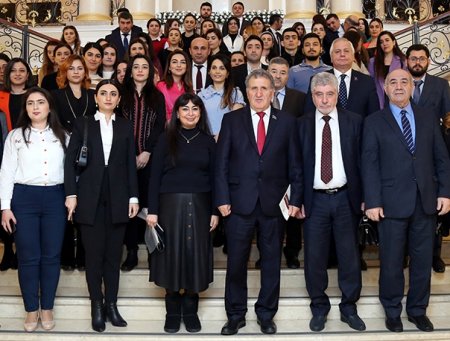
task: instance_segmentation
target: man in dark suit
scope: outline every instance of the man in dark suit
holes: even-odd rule
[[[208,42],[205,38],[201,37],[197,37],[192,40],[189,50],[192,61],[192,81],[194,92],[197,93],[212,84],[212,80],[208,73],[208,58],[210,51],[209,47]]]
[[[378,98],[373,78],[355,70],[351,70],[354,58],[354,48],[350,41],[345,38],[338,38],[333,41],[330,52],[333,68],[329,72],[334,74],[338,80],[339,86],[338,107],[349,110],[362,116],[363,118],[372,113],[380,109]],[[311,90],[309,90],[307,96],[305,108],[306,112],[314,110],[314,106],[311,95]]]
[[[121,11],[118,16],[118,22],[119,26],[113,30],[111,34],[107,35],[105,38],[110,44],[114,45],[117,49],[117,60],[123,60],[128,48],[128,46],[132,39],[136,37],[142,30],[141,28],[133,25],[133,18],[130,12],[126,11]]]
[[[239,19],[239,34],[242,35],[244,30],[246,27],[251,25],[251,22],[245,19],[244,19],[243,15],[245,10],[244,5],[241,1],[236,1],[232,6],[232,12],[233,16]],[[224,37],[229,34],[228,33],[228,27],[225,23],[222,27],[222,36]]]
[[[439,119],[443,118],[446,114],[450,112],[450,88],[448,82],[444,79],[431,75],[427,74],[428,67],[430,62],[430,53],[427,47],[421,44],[414,44],[408,48],[406,53],[408,70],[413,77],[414,83],[414,88],[412,100],[415,104],[430,111]],[[442,235],[436,232],[433,255],[433,271],[440,273],[445,272],[445,264],[441,257]]]
[[[261,287],[255,309],[261,331],[266,334],[276,334],[276,326],[273,320],[278,308],[280,284],[280,273],[281,251],[285,223],[279,205],[289,185],[291,190],[288,208],[288,216],[297,216],[299,212],[301,193],[301,175],[295,118],[288,114],[273,108],[270,104],[274,94],[274,82],[272,76],[266,71],[259,69],[251,72],[246,81],[249,106],[226,114],[223,119],[218,141],[216,168],[216,204],[221,214],[226,217],[225,228],[228,245],[227,271],[225,293],[225,307],[228,319],[221,332],[224,335],[233,335],[246,324],[245,317],[247,310],[247,263],[253,237],[256,229],[261,257]]]
[[[271,59],[268,68],[269,73],[273,76],[275,85],[275,93],[272,105],[274,108],[279,109],[288,113],[295,117],[300,117],[303,113],[304,102],[306,95],[302,92],[287,87],[286,85],[288,80],[289,66],[288,62],[283,57],[276,57]],[[299,267],[300,263],[298,259],[298,255],[301,249],[302,240],[301,229],[301,221],[296,218],[292,217],[287,221],[286,230],[286,244],[283,250],[288,268],[294,269]]]
[[[280,56],[282,51],[281,40],[282,42],[282,34],[278,31],[280,31],[283,25],[283,19],[281,15],[279,14],[271,14],[269,18],[269,26],[268,31],[270,31],[273,35],[275,39],[274,44],[274,46],[277,52],[277,55]]]
[[[380,242],[380,266],[379,297],[385,311],[387,329],[394,332],[402,332],[403,326],[400,318],[404,288],[403,259],[407,245],[407,254],[410,258],[409,273],[409,287],[406,304],[407,319],[423,331],[432,331],[434,327],[426,315],[426,308],[429,301],[433,246],[436,223],[436,213],[443,215],[450,210],[450,161],[437,120],[430,119],[428,112],[410,103],[410,98],[414,87],[411,75],[406,70],[398,69],[387,75],[384,88],[390,102],[388,107],[365,118],[362,149],[362,173],[366,214],[372,220],[378,222]]]
[[[257,69],[267,69],[267,66],[261,64],[261,58],[263,50],[263,43],[260,37],[255,35],[251,35],[244,43],[244,52],[248,62],[232,68],[231,75],[235,85],[240,89],[243,94],[245,102],[248,103],[247,93],[246,88],[246,79],[250,72]]]
[[[360,297],[361,285],[361,273],[357,237],[357,223],[362,201],[360,170],[360,143],[362,124],[362,118],[356,114],[336,107],[338,99],[338,83],[334,75],[323,71],[313,77],[311,83],[313,98],[316,110],[306,114],[299,119],[299,135],[302,159],[304,186],[304,204],[302,208],[302,216],[306,216],[304,227],[305,255],[305,275],[306,285],[311,301],[312,318],[310,322],[310,330],[319,332],[324,328],[328,313],[331,307],[329,299],[325,292],[328,285],[327,267],[330,244],[334,235],[338,263],[338,279],[342,297],[339,307],[341,314],[341,320],[356,330],[362,331],[367,327],[357,314],[356,303]]]

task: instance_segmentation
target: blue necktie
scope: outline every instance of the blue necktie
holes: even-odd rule
[[[420,99],[421,92],[420,87],[423,83],[423,80],[416,81],[416,80],[414,81],[415,87],[413,95],[413,100],[415,104],[418,104]]]
[[[412,132],[409,120],[406,116],[407,112],[406,110],[401,110],[400,115],[401,113],[401,121],[403,130],[403,134],[409,150],[411,154],[413,154],[415,150],[415,148],[413,140]]]
[[[339,101],[342,108],[345,109],[347,108],[347,90],[345,80],[346,75],[344,74],[340,75],[341,79],[339,87]]]
[[[127,36],[128,36],[128,33],[124,33],[123,36],[124,34],[123,45],[126,52],[128,49],[129,44]]]

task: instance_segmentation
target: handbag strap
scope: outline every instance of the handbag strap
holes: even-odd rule
[[[84,122],[83,139],[83,147],[86,148],[87,146],[88,130],[88,117],[86,116],[84,116]]]

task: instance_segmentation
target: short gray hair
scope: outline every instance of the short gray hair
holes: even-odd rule
[[[333,41],[331,45],[329,53],[331,57],[333,55],[334,47],[336,43],[341,42],[345,42],[349,45],[353,55],[355,54],[355,50],[351,41],[343,37],[341,37],[334,40]]]
[[[316,87],[321,86],[325,86],[329,85],[336,89],[336,92],[338,92],[338,82],[336,77],[334,74],[327,72],[321,72],[313,76],[313,77],[311,81],[311,92],[313,93]]]
[[[273,64],[283,65],[288,67],[289,69],[289,64],[285,58],[281,57],[275,57],[271,59],[269,63],[269,66]]]
[[[269,80],[271,85],[272,89],[275,89],[275,85],[274,80],[271,74],[267,71],[263,69],[255,69],[246,77],[245,84],[246,88],[248,88],[250,79],[255,78],[264,78]]]

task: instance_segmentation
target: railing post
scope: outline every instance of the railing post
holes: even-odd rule
[[[29,62],[29,38],[28,25],[24,25],[23,27],[22,36],[22,53],[21,57],[28,62]]]
[[[414,44],[420,44],[420,30],[419,26],[418,21],[415,21],[413,25],[413,29],[412,32],[413,36],[412,39]]]

